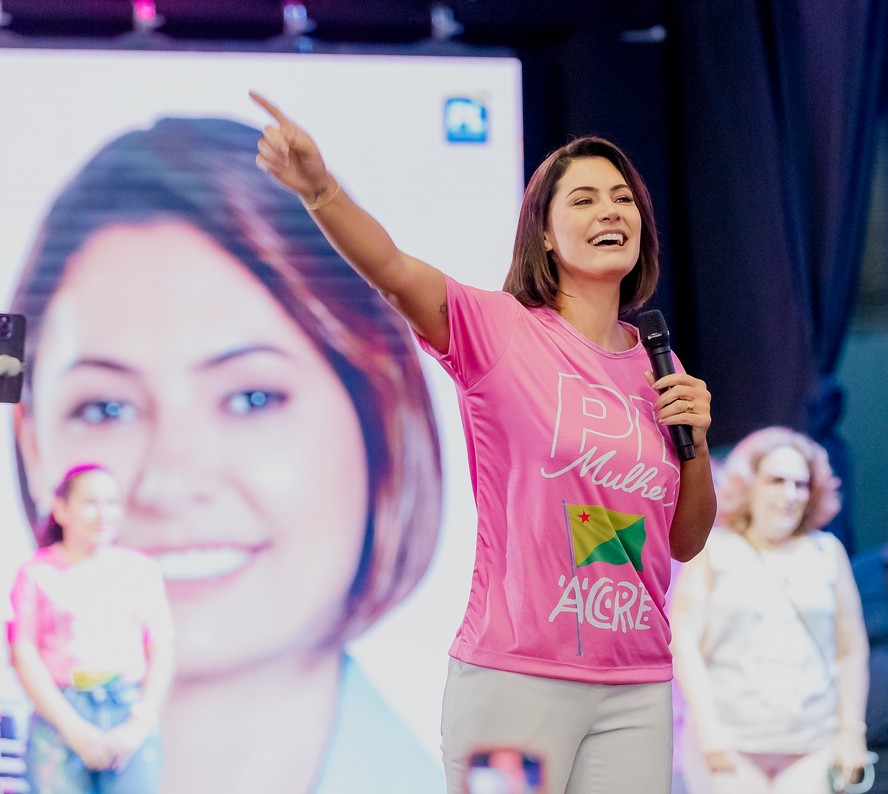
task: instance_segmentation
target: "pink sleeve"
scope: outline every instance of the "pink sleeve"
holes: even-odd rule
[[[31,566],[27,563],[18,570],[10,595],[13,615],[7,626],[8,639],[10,646],[20,641],[25,641],[37,644],[39,623],[37,606],[38,600],[37,588],[33,578]]]
[[[450,344],[447,353],[441,355],[421,337],[417,337],[420,346],[434,357],[457,382],[469,388],[486,375],[498,362],[507,347],[519,315],[520,305],[512,295],[504,292],[483,290],[462,284],[445,275],[447,290],[447,305],[450,334]]]

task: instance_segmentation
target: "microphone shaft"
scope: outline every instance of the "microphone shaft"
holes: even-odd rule
[[[690,425],[668,425],[670,434],[680,460],[685,461],[695,459],[695,450]],[[656,380],[675,372],[671,352],[671,348],[667,345],[648,348],[649,358]]]

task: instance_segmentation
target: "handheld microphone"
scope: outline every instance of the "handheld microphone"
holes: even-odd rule
[[[649,310],[639,314],[639,331],[642,343],[648,354],[655,378],[659,379],[675,372],[670,343],[670,335],[664,318],[660,310]],[[670,434],[680,460],[685,461],[695,459],[695,450],[690,425],[668,425]]]

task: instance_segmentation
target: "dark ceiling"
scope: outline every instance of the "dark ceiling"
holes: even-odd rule
[[[585,0],[446,0],[441,3],[429,0],[305,0],[301,4],[315,27],[311,35],[321,41],[399,43],[416,41],[430,36],[432,11],[435,5],[447,6],[462,29],[460,39],[466,43],[512,45],[566,34],[580,26],[590,14],[607,15],[609,10]],[[165,21],[159,31],[173,38],[259,40],[275,37],[283,32],[284,7],[289,0],[155,0],[156,14]],[[116,36],[132,30],[133,0],[6,0],[1,5],[10,18],[9,31],[24,35],[70,36]],[[621,3],[621,14],[631,26],[633,17],[650,18],[650,9],[660,3],[637,2]]]

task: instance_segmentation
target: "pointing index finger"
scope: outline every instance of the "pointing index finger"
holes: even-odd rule
[[[276,121],[280,124],[288,123],[288,119],[279,108],[264,97],[255,91],[250,91],[249,94],[252,100],[259,105]]]

